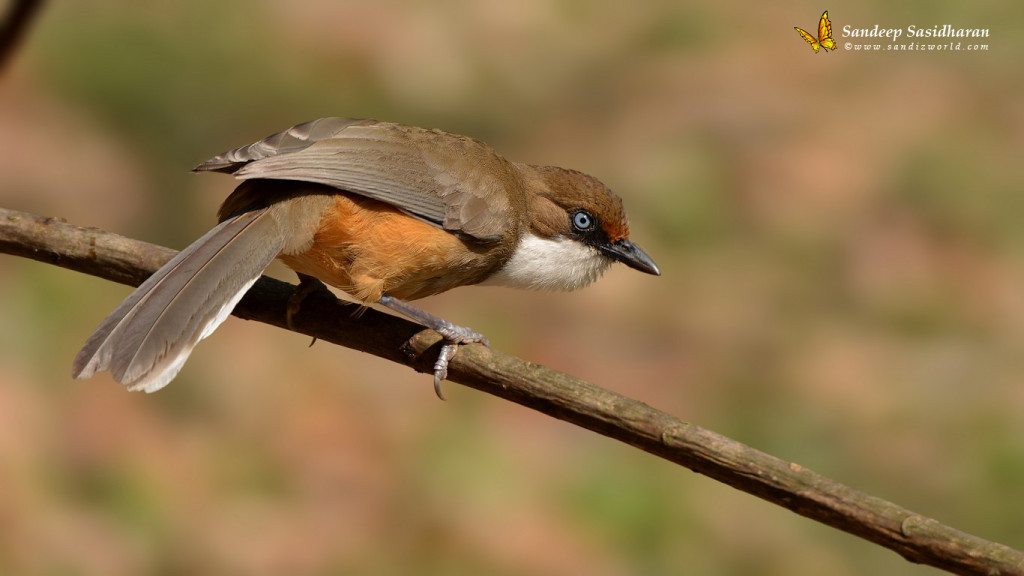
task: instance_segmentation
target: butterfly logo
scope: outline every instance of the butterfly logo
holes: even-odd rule
[[[798,27],[794,27],[803,39],[810,44],[815,53],[819,52],[819,48],[823,48],[827,51],[836,49],[836,44],[832,37],[831,23],[828,17],[827,9],[822,15],[819,23],[817,39],[804,30]]]

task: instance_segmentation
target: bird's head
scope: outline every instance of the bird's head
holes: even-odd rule
[[[548,166],[521,166],[525,176],[527,203],[527,225],[511,258],[487,283],[527,288],[572,290],[586,286],[595,280],[614,262],[621,262],[632,268],[649,274],[660,275],[660,270],[651,257],[629,239],[629,224],[620,198],[596,178],[577,171]]]

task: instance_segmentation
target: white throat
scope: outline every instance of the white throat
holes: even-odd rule
[[[573,290],[587,286],[599,277],[613,261],[594,248],[577,241],[567,238],[546,239],[527,232],[521,239],[513,254],[504,267],[481,283],[483,285],[494,285],[541,290]]]

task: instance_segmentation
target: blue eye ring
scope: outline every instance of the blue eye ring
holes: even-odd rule
[[[595,228],[596,224],[596,219],[587,211],[581,209],[574,211],[571,215],[571,223],[575,229],[581,232],[589,231]]]

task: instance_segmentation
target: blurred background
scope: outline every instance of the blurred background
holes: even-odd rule
[[[575,168],[596,175],[625,198],[634,238],[662,267],[660,279],[615,267],[597,285],[575,294],[528,293],[496,288],[467,288],[422,301],[426,309],[487,334],[495,348],[578,376],[979,536],[1024,548],[1024,108],[1023,104],[1024,5],[1001,2],[822,3],[505,1],[102,1],[48,3],[0,81],[0,204],[181,249],[212,226],[217,205],[234,187],[229,177],[188,172],[207,157],[310,119],[330,115],[377,118],[473,135],[515,160]],[[129,394],[104,374],[83,383],[69,379],[71,360],[88,335],[131,289],[40,263],[0,255],[0,573],[13,575],[270,574],[802,575],[935,574],[889,552],[602,437],[448,382],[446,403],[434,399],[429,376],[264,325],[231,319],[197,349],[175,383],[155,395]],[[945,25],[991,29],[988,52],[863,53],[843,50],[842,27]],[[839,50],[815,55],[792,28],[812,30],[829,8]]]

